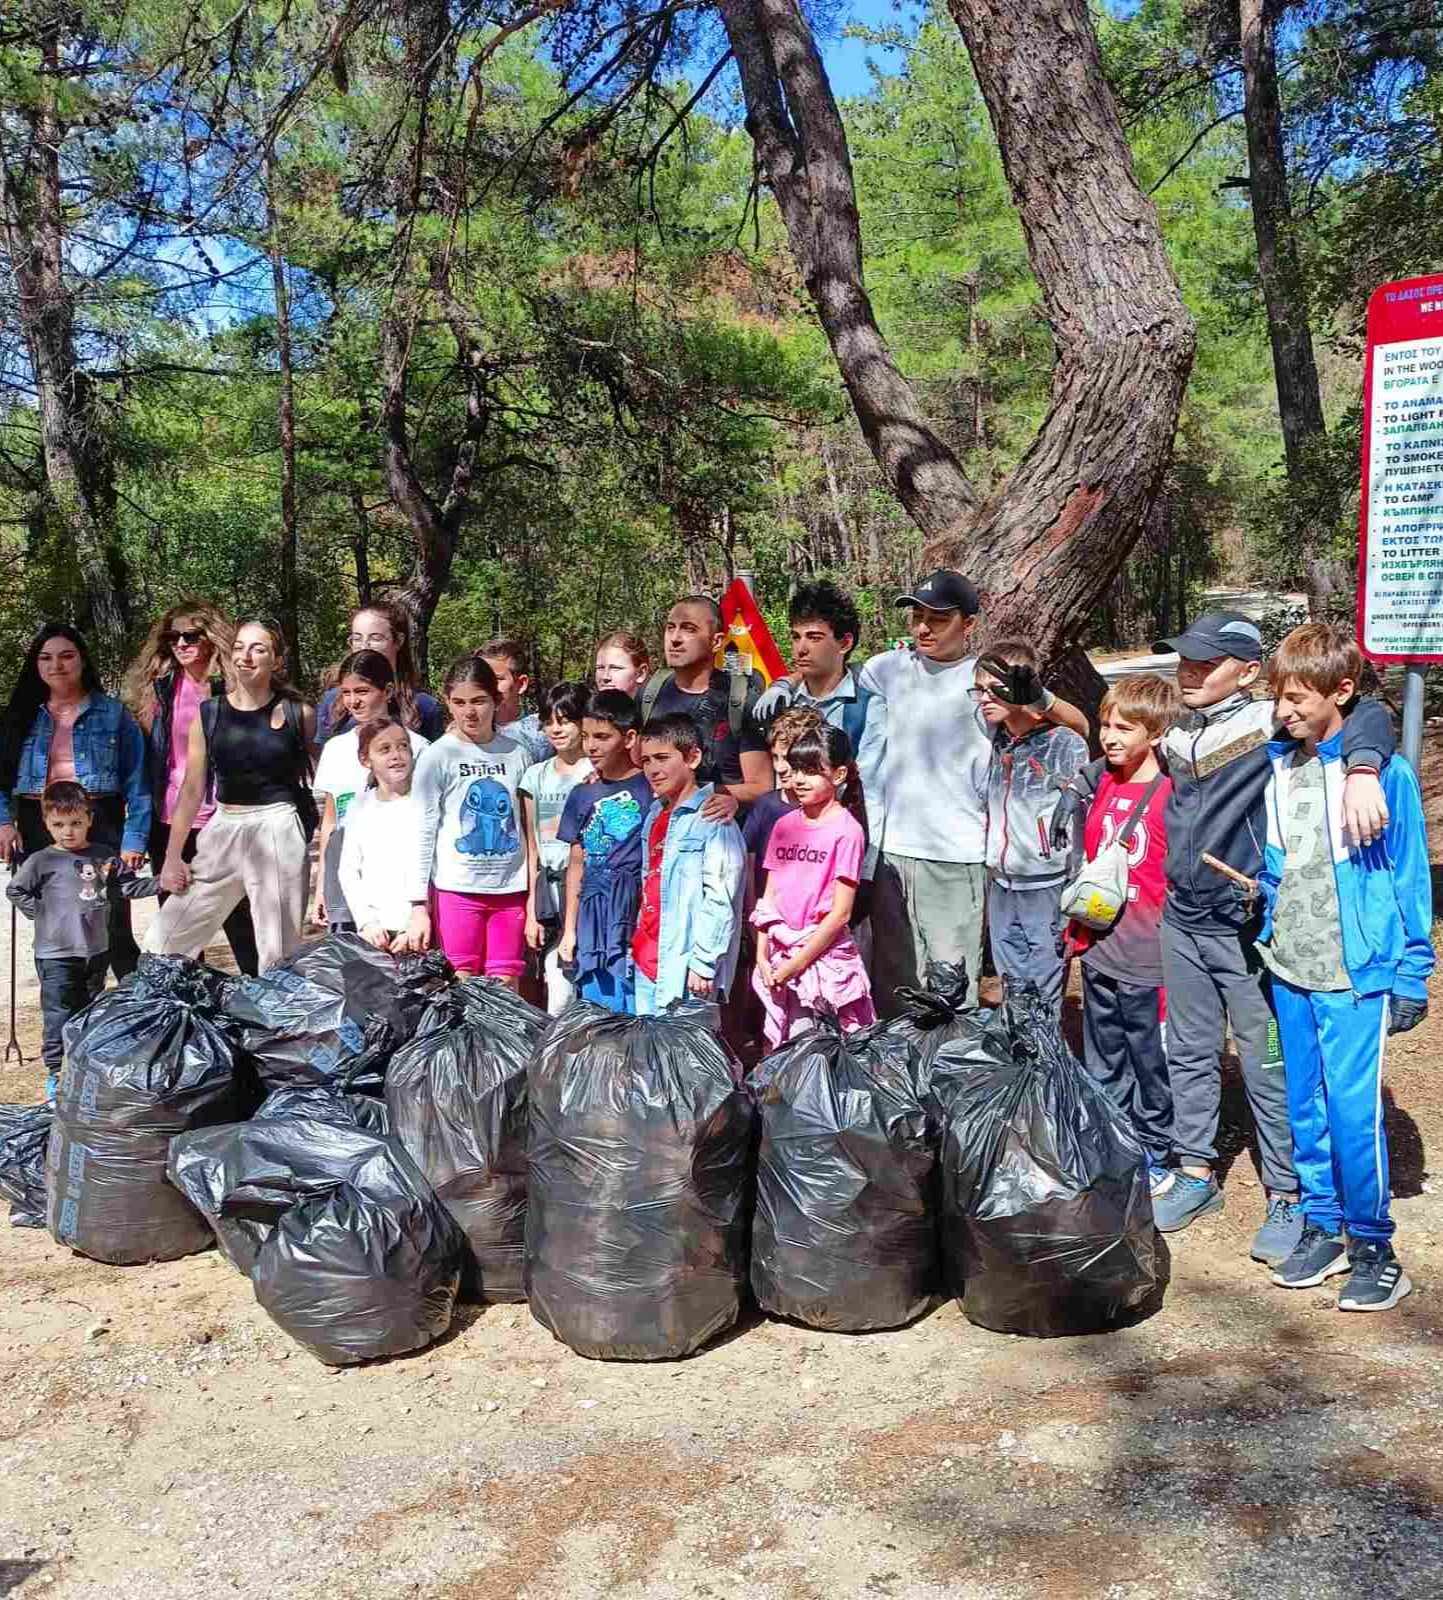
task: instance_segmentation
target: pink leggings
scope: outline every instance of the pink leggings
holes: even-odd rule
[[[496,977],[518,977],[526,971],[525,932],[526,891],[498,896],[432,889],[436,940],[457,972]]]

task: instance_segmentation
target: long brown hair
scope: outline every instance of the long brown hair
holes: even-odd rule
[[[800,733],[786,749],[787,764],[792,771],[818,775],[828,774],[835,769],[845,769],[844,792],[838,796],[840,802],[866,832],[866,820],[860,781],[850,739],[844,730],[824,722],[816,728]]]
[[[409,729],[419,728],[420,716],[410,690],[401,683],[388,658],[377,650],[365,649],[352,653],[343,659],[337,671],[337,687],[350,675],[357,676],[373,686],[388,691],[388,712],[390,717]],[[332,732],[350,715],[339,692],[333,703],[329,720]]]
[[[208,675],[222,677],[229,687],[232,677],[231,654],[236,628],[218,607],[206,601],[190,600],[175,604],[164,611],[149,631],[143,644],[124,675],[121,698],[147,732],[153,721],[156,709],[155,683],[164,675],[180,670],[166,637],[178,617],[192,617],[199,624],[211,648]]]
[[[304,696],[289,680],[286,675],[287,656],[284,636],[278,624],[268,618],[257,616],[242,616],[235,620],[235,636],[246,626],[260,627],[269,634],[276,663],[271,678],[271,686],[273,693],[285,699],[304,704]]]
[[[359,606],[350,614],[348,621],[348,639],[358,617],[369,612],[385,617],[397,646],[395,669],[395,682],[413,699],[422,688],[411,645],[412,622],[409,611],[398,602],[380,598]]]

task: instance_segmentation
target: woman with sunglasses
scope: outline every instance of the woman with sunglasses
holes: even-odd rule
[[[189,600],[170,607],[154,625],[126,675],[124,695],[148,739],[153,810],[148,852],[157,873],[169,854],[171,830],[185,774],[190,729],[206,700],[225,692],[235,629],[219,609],[205,601]],[[248,900],[243,898],[225,919],[224,930],[239,970],[251,976],[258,972],[255,935]],[[188,864],[194,859],[202,830],[215,813],[214,795],[206,795],[182,846],[181,859]]]
[[[127,868],[139,868],[146,855],[152,807],[147,779],[144,735],[123,703],[102,692],[99,677],[82,634],[66,624],[46,624],[32,638],[8,704],[0,715],[0,862],[13,863],[53,843],[43,818],[41,799],[48,784],[66,780],[82,785],[93,806],[92,842],[118,850]],[[116,896],[109,915],[109,962],[118,980],[134,970],[140,954],[131,930],[129,901]]]

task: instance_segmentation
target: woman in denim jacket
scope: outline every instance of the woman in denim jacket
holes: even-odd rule
[[[40,799],[48,782],[78,781],[95,804],[92,841],[118,850],[126,866],[136,870],[145,860],[152,813],[144,737],[134,718],[119,701],[103,693],[83,636],[65,624],[47,624],[33,637],[0,726],[0,860],[12,863],[52,843],[41,813]],[[135,969],[139,952],[131,930],[129,902],[117,897],[110,911],[109,948],[112,969],[120,979]]]

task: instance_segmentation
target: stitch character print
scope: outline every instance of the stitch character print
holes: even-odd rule
[[[520,841],[510,794],[505,786],[488,777],[471,782],[462,803],[460,816],[467,827],[457,840],[456,849],[464,856],[499,858],[511,856],[519,849]]]

